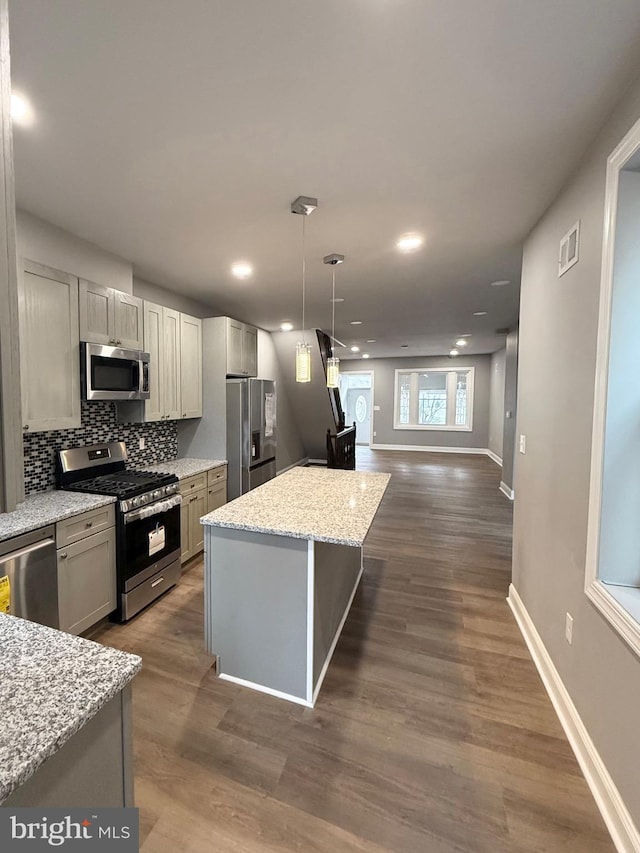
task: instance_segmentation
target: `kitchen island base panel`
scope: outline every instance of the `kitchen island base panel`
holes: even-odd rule
[[[81,729],[3,802],[1,807],[40,807],[44,808],[99,807],[130,807],[134,805],[131,710],[131,686],[128,685],[112,699]]]
[[[309,707],[313,707],[362,574],[362,548],[241,530],[208,527],[206,533],[206,572],[205,613],[207,649],[218,658],[218,673],[221,678]]]

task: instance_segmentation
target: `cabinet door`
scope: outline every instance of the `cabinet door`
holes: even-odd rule
[[[226,478],[215,485],[209,487],[207,491],[208,498],[207,503],[207,513],[211,512],[227,503],[226,486]]]
[[[116,601],[115,528],[111,527],[107,530],[87,537],[57,552],[60,629],[75,634],[83,632],[115,609]]]
[[[227,369],[227,375],[244,375],[242,360],[243,330],[243,324],[230,318],[227,318],[226,329]]]
[[[180,313],[171,309],[163,308],[163,346],[164,350],[163,367],[163,385],[164,413],[166,418],[175,419],[180,418],[182,414],[181,403],[180,339]]]
[[[115,339],[113,327],[113,308],[114,304],[111,289],[102,285],[87,280],[79,279],[79,301],[80,339],[98,344],[111,345],[115,343]]]
[[[181,313],[180,342],[181,360],[181,384],[182,418],[188,418],[202,417],[202,325],[201,320]]]
[[[153,303],[144,301],[144,350],[150,354],[149,371],[149,380],[150,396],[145,402],[145,421],[160,421],[164,414],[164,405],[163,392],[164,388],[163,377],[164,338],[163,323],[163,308]]]
[[[192,534],[190,522],[190,497],[184,497],[181,506],[181,563],[184,563],[190,559],[193,554],[192,538]]]
[[[207,513],[207,489],[201,489],[191,496],[189,506],[191,537],[193,547],[192,556],[201,553],[204,548],[204,527],[200,523],[200,518]]]
[[[117,290],[112,290],[114,324],[113,325],[113,335],[117,345],[123,348],[141,350],[143,345],[143,304],[142,299]]]
[[[243,330],[242,365],[244,374],[248,376],[257,376],[257,329],[253,327],[244,325]]]
[[[42,431],[81,426],[80,404],[78,293],[78,279],[72,276],[31,262],[25,262],[19,290],[20,358],[21,371],[23,428],[32,431]]]

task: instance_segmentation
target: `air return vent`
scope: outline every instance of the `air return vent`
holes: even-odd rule
[[[562,276],[565,272],[578,262],[579,256],[580,221],[578,221],[567,233],[562,239],[560,243],[558,277]]]

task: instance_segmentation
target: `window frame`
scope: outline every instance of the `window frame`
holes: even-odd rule
[[[393,430],[431,431],[454,432],[473,432],[474,393],[475,389],[475,370],[473,366],[462,365],[453,367],[426,367],[396,368],[394,374],[394,395]],[[399,384],[400,375],[411,374],[413,373],[436,373],[449,374],[466,373],[468,385],[469,417],[467,425],[455,425],[455,387],[453,390],[452,399],[450,399],[450,377],[447,377],[447,421],[452,412],[454,423],[442,425],[432,424],[420,424],[414,423],[404,424],[400,423],[399,416],[400,391]],[[420,404],[416,400],[416,405]]]

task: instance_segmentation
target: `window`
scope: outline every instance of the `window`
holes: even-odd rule
[[[471,431],[472,427],[473,393],[474,368],[466,368],[451,370],[445,368],[425,369],[395,370],[395,390],[394,429],[425,429]]]

